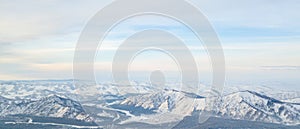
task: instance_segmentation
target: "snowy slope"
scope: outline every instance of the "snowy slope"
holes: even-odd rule
[[[179,114],[187,115],[191,113],[194,109],[193,103],[196,100],[202,99],[203,97],[193,94],[190,94],[174,90],[164,90],[164,91],[151,94],[149,94],[134,96],[129,97],[122,102],[121,101],[121,105],[132,105],[136,107],[143,107],[144,109],[148,109],[153,110],[157,112],[171,112]]]
[[[135,96],[131,96],[122,101],[119,106],[130,107],[129,110],[134,110],[133,112],[137,110],[141,110],[141,108],[145,109],[144,114],[140,115],[140,114],[136,115],[125,121],[121,122],[121,124],[123,124],[133,122],[141,122],[151,124],[157,124],[168,123],[173,122],[173,124],[180,121],[186,116],[188,116],[192,114],[192,113],[195,109],[195,103],[204,103],[204,98],[195,94],[177,91],[178,90],[164,90],[159,92],[140,95]],[[148,112],[151,111],[151,113]]]
[[[261,121],[274,123],[289,124],[299,124],[300,122],[300,104],[294,104],[280,101],[270,97],[251,91],[242,91],[234,93],[224,96],[222,100],[222,104],[217,113],[218,115],[230,117],[231,118],[248,120]]]
[[[223,117],[237,119],[268,122],[270,123],[291,124],[300,124],[300,104],[283,102],[267,96],[251,91],[241,91],[226,95],[222,97],[222,103],[215,109],[204,109],[207,110],[213,110],[216,115]],[[122,102],[121,101],[121,105],[129,105],[133,107],[141,107],[145,109],[149,109],[154,111],[157,113],[165,113],[165,112],[174,114],[178,115],[173,119],[180,119],[184,116],[190,115],[195,110],[203,110],[205,102],[205,99],[200,96],[192,95],[186,93],[173,90],[166,90],[166,91],[150,94],[141,95],[129,97]]]
[[[88,121],[92,121],[92,117],[91,119],[88,114],[85,113],[83,109],[79,103],[70,99],[65,98],[57,96],[58,95],[53,95],[46,97],[39,100],[17,100],[9,99],[2,97],[0,99],[0,116],[15,115],[26,115],[37,116],[50,117],[65,118],[81,120]]]

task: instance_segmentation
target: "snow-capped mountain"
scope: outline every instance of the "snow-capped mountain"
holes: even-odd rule
[[[195,101],[200,102],[200,100],[204,100],[202,96],[199,96],[195,94],[177,91],[178,90],[164,90],[164,91],[151,94],[149,94],[133,96],[126,98],[122,103],[121,101],[121,105],[130,105],[136,107],[141,107],[145,109],[153,110],[156,112],[172,112],[178,114],[187,115],[193,112],[194,108],[193,104]]]
[[[186,116],[190,116],[195,109],[195,104],[197,103],[204,106],[205,101],[204,97],[191,93],[183,92],[175,90],[168,90],[166,89],[159,92],[137,95],[128,97],[122,101],[116,104],[112,105],[113,108],[123,109],[124,110],[128,110],[132,115],[130,118],[124,121],[120,122],[120,124],[126,124],[134,122],[140,122],[150,124],[161,124],[172,123],[165,126],[164,124],[165,128],[174,126]]]
[[[220,104],[213,109],[204,109],[205,99],[203,97],[173,90],[168,90],[166,91],[160,92],[152,94],[141,95],[129,97],[119,104],[123,105],[135,107],[142,107],[142,108],[155,111],[157,113],[166,112],[176,114],[178,114],[177,119],[181,119],[183,116],[187,116],[192,114],[196,110],[207,110],[214,111],[216,116],[236,119],[256,121],[260,121],[272,123],[276,123],[292,125],[300,124],[300,104],[296,103],[283,102],[267,96],[251,91],[241,91],[233,93],[226,95],[221,98],[221,102],[215,102]]]
[[[9,99],[2,97],[0,99],[0,116],[15,115],[24,115],[37,116],[48,117],[65,118],[81,120],[86,121],[92,121],[92,119],[89,115],[85,113],[83,109],[79,103],[73,100],[55,95],[52,95],[38,100],[17,100]]]
[[[58,95],[63,96],[73,97],[76,93],[75,92],[75,88],[72,80],[43,80],[39,81],[6,81],[0,82],[0,90],[1,96],[12,99],[40,99],[48,96],[54,94]]]
[[[218,115],[225,116],[236,119],[250,120],[257,121],[261,121],[274,123],[289,124],[300,124],[300,104],[296,103],[283,102],[267,96],[251,91],[241,91],[239,92],[234,93],[224,96],[222,99],[222,103],[220,108],[219,106],[219,110],[217,113]]]
[[[0,116],[5,116],[19,114],[50,117],[67,118],[88,121],[98,121],[102,124],[108,125],[112,123],[122,125],[137,122],[153,125],[169,123],[175,124],[182,120],[193,113],[208,110],[213,111],[215,117],[219,117],[231,119],[257,121],[271,123],[277,123],[287,125],[293,125],[300,124],[300,94],[296,91],[289,91],[277,90],[267,87],[253,87],[249,86],[239,87],[225,87],[224,92],[222,97],[217,99],[216,105],[210,109],[204,108],[205,103],[209,86],[201,85],[202,92],[190,93],[179,89],[171,89],[172,85],[179,85],[177,84],[166,84],[169,86],[164,89],[158,89],[147,83],[142,83],[134,82],[132,86],[125,86],[112,83],[106,83],[94,85],[96,94],[82,94],[81,91],[85,91],[84,87],[88,89],[89,83],[74,86],[73,80],[55,80],[53,81],[49,80],[47,81],[4,81],[0,82],[0,92],[2,97],[0,97]],[[75,99],[80,101],[76,103]]]

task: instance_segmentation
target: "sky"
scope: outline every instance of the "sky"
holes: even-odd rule
[[[257,82],[260,84],[268,83],[270,85],[290,86],[290,88],[299,88],[300,72],[300,17],[299,12],[300,6],[300,2],[296,0],[228,0],[224,1],[216,0],[188,0],[193,4],[198,7],[211,23],[219,37],[224,50],[226,66],[226,79],[227,83],[252,83]],[[0,80],[19,80],[42,79],[67,79],[72,78],[72,72],[73,58],[76,45],[81,32],[91,17],[104,7],[114,1],[110,0],[91,0],[87,1],[75,0],[71,2],[54,0],[35,1],[31,0],[26,1],[0,0]],[[154,16],[142,16],[130,19],[120,24],[110,32],[99,49],[95,64],[96,73],[101,78],[105,78],[110,70],[112,60],[117,49],[121,42],[127,37],[137,31],[149,28],[160,28],[178,35],[181,38],[186,40],[186,44],[191,50],[197,62],[200,76],[205,80],[211,80],[211,67],[208,55],[203,47],[186,27],[170,19]],[[133,78],[140,76],[145,78],[153,71],[157,69],[161,69],[172,76],[180,77],[178,67],[174,61],[167,55],[157,52],[149,52],[138,55],[130,66],[130,70]]]

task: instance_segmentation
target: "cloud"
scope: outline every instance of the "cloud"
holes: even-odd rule
[[[261,69],[264,70],[300,70],[300,66],[292,66],[286,65],[284,66],[261,66]]]
[[[9,50],[12,44],[13,43],[5,42],[0,42],[0,57],[7,56],[7,55],[11,55],[12,54]]]
[[[111,0],[96,0],[86,1],[74,0],[71,5],[69,2],[55,0],[35,1],[16,1],[2,0],[0,6],[0,63],[1,79],[48,78],[65,78],[70,77],[74,49],[81,30],[89,19],[98,11],[103,7],[113,1]],[[293,0],[279,1],[281,0],[254,0],[250,1],[230,0],[225,1],[213,0],[206,1],[190,0],[194,3],[201,9],[215,27],[223,43],[227,64],[230,68],[234,67],[240,71],[244,71],[248,68],[257,68],[257,66],[264,70],[299,70],[299,66],[283,66],[282,62],[289,64],[299,64],[299,37],[300,31],[294,28],[299,28],[300,24],[300,15],[298,15],[300,3]],[[130,20],[111,34],[111,38],[106,41],[101,48],[105,52],[109,51],[108,56],[113,51],[117,50],[118,46],[118,40],[126,35],[131,35],[134,31],[149,27],[154,28],[158,28],[164,25],[164,29],[177,32],[182,35],[182,38],[188,40],[187,45],[192,51],[203,51],[206,49],[197,41],[189,39],[192,35],[181,27],[167,20],[146,18],[144,20],[138,19],[134,20]],[[150,69],[147,63],[136,62],[136,70]],[[199,67],[204,70],[209,69],[209,61],[201,61]],[[109,69],[110,65],[105,62],[102,66],[96,69],[103,70]],[[268,63],[277,65],[279,66],[262,66]],[[173,70],[178,68],[174,66],[167,68]],[[181,49],[180,47],[170,46],[176,49]],[[152,24],[158,20],[160,24]],[[162,64],[172,64],[169,61]],[[163,41],[163,36],[158,38]],[[205,54],[200,56],[206,58]],[[177,13],[182,13],[180,9]],[[153,62],[158,61],[153,58]],[[112,15],[119,12],[115,11]]]
[[[300,15],[298,15],[298,11],[300,7],[300,3],[296,1],[292,0],[280,1],[282,0],[263,0],[265,1],[257,0],[246,1],[236,0],[225,0],[227,1],[211,0],[207,1],[203,0],[192,0],[192,2],[196,4],[205,14],[207,16],[215,23],[216,23],[228,26],[241,26],[250,27],[273,28],[286,28],[295,29],[292,27],[300,26],[299,19],[300,21]]]
[[[106,0],[102,1],[95,1],[95,0],[83,2],[74,0],[72,4],[65,2],[54,0],[39,1],[41,2],[33,1],[19,1],[15,2],[11,1],[1,1],[0,8],[0,13],[1,17],[0,24],[0,41],[5,42],[23,42],[23,41],[58,35],[63,35],[70,32],[75,31],[79,33],[81,29],[89,18],[101,8],[111,1]]]

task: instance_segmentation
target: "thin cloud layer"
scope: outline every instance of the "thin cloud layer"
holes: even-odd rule
[[[261,66],[261,69],[266,70],[300,70],[300,66]]]

